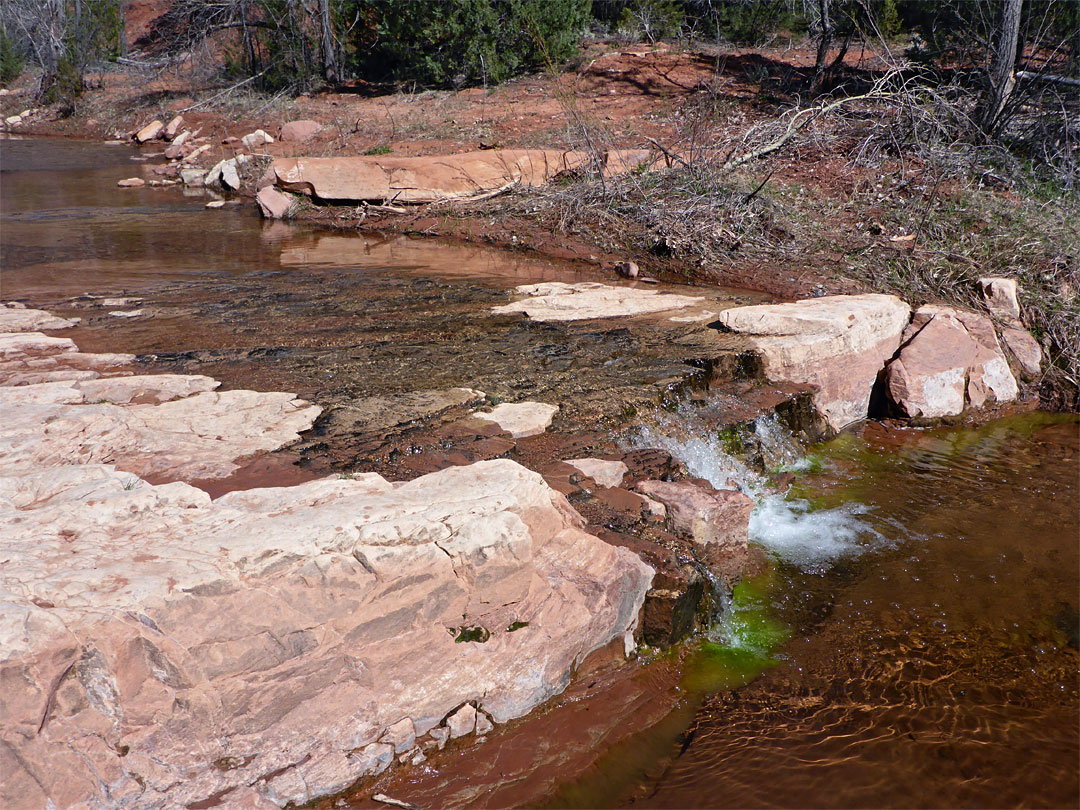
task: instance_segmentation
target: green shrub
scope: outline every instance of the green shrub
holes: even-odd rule
[[[564,61],[575,53],[590,14],[590,0],[456,0],[448,3],[437,0],[357,0],[349,16],[362,22],[355,28],[353,46],[358,75],[368,80],[413,82],[425,86],[459,86],[502,81],[528,70]]]
[[[24,59],[13,41],[1,27],[0,29],[0,85],[7,85],[19,76],[25,63]]]

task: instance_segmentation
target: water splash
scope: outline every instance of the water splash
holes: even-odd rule
[[[683,464],[692,475],[706,480],[718,489],[738,490],[752,497],[758,503],[751,516],[748,533],[750,540],[783,560],[806,570],[821,570],[842,557],[856,555],[881,546],[885,537],[870,523],[868,507],[853,502],[836,508],[816,508],[808,501],[777,494],[766,477],[755,472],[728,451],[729,437],[704,427],[691,408],[684,407],[673,413],[662,412],[651,422],[640,427],[631,440],[635,448],[653,447],[664,449]],[[805,471],[817,463],[801,452],[790,433],[774,415],[758,417],[753,426],[753,454],[759,454],[766,467],[782,471]]]

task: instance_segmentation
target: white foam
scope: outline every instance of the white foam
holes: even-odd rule
[[[721,441],[715,432],[703,429],[696,431],[692,411],[681,409],[677,414],[661,413],[653,423],[642,426],[633,440],[634,447],[651,447],[664,449],[683,464],[692,475],[705,479],[718,489],[736,489],[749,495],[758,503],[750,518],[749,539],[782,559],[808,570],[825,567],[833,561],[842,557],[860,554],[883,543],[885,538],[865,519],[869,509],[862,504],[852,503],[829,509],[812,509],[809,502],[777,494],[770,489],[766,481],[724,450]],[[763,419],[754,424],[756,433],[777,448],[795,447],[790,435],[780,435],[784,428],[774,419]],[[784,451],[784,469],[797,470],[809,466],[811,462]]]

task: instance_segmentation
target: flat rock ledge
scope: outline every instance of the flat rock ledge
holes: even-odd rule
[[[523,313],[531,319],[539,321],[568,321],[641,315],[699,306],[705,302],[705,298],[659,293],[655,290],[624,286],[617,287],[596,282],[587,282],[572,284],[561,282],[547,282],[538,284],[518,286],[515,291],[526,298],[491,309],[494,314]]]
[[[910,317],[910,307],[896,296],[868,294],[849,296],[829,296],[783,304],[740,307],[721,312],[718,320],[721,328],[748,336],[749,347],[762,358],[765,374],[769,379],[816,385],[815,404],[832,429],[836,431],[867,416],[872,391],[880,371],[897,350]]]
[[[249,411],[216,391],[210,378],[133,374],[94,355],[35,369],[31,361],[80,355],[73,343],[28,331],[11,334],[5,362],[24,368],[17,387],[2,388],[5,419],[0,456],[0,775],[0,805],[6,808],[101,808],[280,807],[336,792],[398,760],[420,761],[423,749],[522,715],[566,687],[573,669],[592,651],[612,642],[629,646],[654,572],[636,555],[585,533],[579,515],[538,475],[506,459],[453,468],[393,484],[374,474],[328,478],[295,486],[231,492],[215,500],[181,480],[152,486],[131,470],[180,476],[228,473],[235,451],[286,439],[319,411],[283,393]],[[50,322],[20,315],[28,330]],[[225,438],[240,430],[239,446]]]

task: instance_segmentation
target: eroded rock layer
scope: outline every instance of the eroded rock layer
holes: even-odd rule
[[[311,425],[320,410],[290,395],[214,390],[217,381],[197,375],[135,375],[123,367],[134,358],[81,354],[72,341],[28,331],[5,335],[3,360],[16,374],[0,392],[6,418],[0,431],[0,707],[0,802],[5,808],[283,806],[335,792],[400,758],[420,758],[418,749],[522,715],[566,686],[572,670],[589,652],[610,642],[629,643],[654,572],[638,556],[587,534],[576,511],[538,475],[507,459],[454,467],[394,485],[375,473],[322,479],[295,486],[232,492],[216,499],[180,480],[153,486],[134,473],[154,473],[159,479],[227,477],[240,457],[282,446]],[[11,329],[62,328],[71,324],[28,311],[7,318]]]

